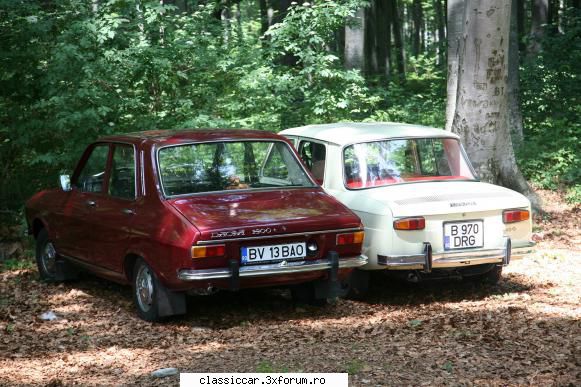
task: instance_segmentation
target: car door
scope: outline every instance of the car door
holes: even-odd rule
[[[131,144],[116,143],[112,144],[110,162],[108,166],[106,191],[97,201],[92,218],[93,231],[91,237],[92,253],[92,259],[95,264],[109,271],[122,272],[122,263],[128,248],[127,244],[131,233],[138,205],[137,178],[137,164],[135,147]]]
[[[303,162],[309,170],[319,185],[323,185],[325,173],[326,159],[326,148],[325,144],[308,139],[303,139],[299,141],[298,152]]]
[[[72,178],[71,185],[72,189],[68,195],[63,209],[62,220],[62,225],[57,232],[57,249],[61,254],[91,263],[91,240],[94,229],[94,217],[95,207],[102,197],[105,189],[107,166],[110,147],[109,143],[95,143],[88,148],[80,162]]]

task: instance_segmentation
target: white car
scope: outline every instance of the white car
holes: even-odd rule
[[[395,123],[338,123],[336,124],[312,125],[284,130],[280,133],[293,142],[305,164],[322,187],[359,215],[365,225],[366,235],[363,252],[369,259],[363,270],[397,270],[409,280],[416,282],[432,273],[430,277],[470,277],[496,282],[500,279],[503,266],[508,265],[511,259],[521,258],[533,250],[530,201],[524,196],[509,189],[479,181],[461,144],[458,136],[448,131],[420,126]],[[360,271],[354,283],[356,293],[366,291],[367,276]]]

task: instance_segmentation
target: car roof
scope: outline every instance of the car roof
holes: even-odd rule
[[[285,139],[277,134],[271,132],[259,130],[237,129],[220,129],[209,128],[205,129],[191,129],[169,130],[155,130],[129,133],[102,137],[97,141],[106,142],[127,142],[136,143],[147,142],[162,145],[170,145],[183,143],[228,140],[262,140],[267,139],[278,140]]]
[[[278,134],[287,135],[292,135],[317,139],[327,142],[336,144],[341,146],[354,143],[380,140],[393,138],[412,137],[446,137],[459,138],[457,135],[449,131],[418,125],[399,123],[384,122],[368,123],[361,123],[341,122],[339,123],[310,125],[283,130]]]

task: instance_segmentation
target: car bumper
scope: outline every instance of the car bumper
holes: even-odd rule
[[[378,256],[378,264],[389,270],[421,270],[428,272],[434,269],[457,268],[485,264],[499,264],[508,265],[512,259],[519,259],[533,252],[534,242],[530,242],[525,245],[517,246],[513,247],[510,238],[505,238],[504,247],[499,249],[473,250],[467,250],[433,254],[429,243],[424,243],[424,253],[415,255],[404,255]]]
[[[301,273],[327,270],[353,268],[361,267],[367,263],[367,257],[362,255],[352,257],[338,258],[335,263],[333,257],[317,260],[309,261],[279,262],[272,264],[245,266],[240,267],[235,263],[228,268],[206,269],[194,270],[186,269],[178,271],[178,279],[185,281],[200,281],[239,278],[251,278],[269,276],[285,275],[297,273]]]

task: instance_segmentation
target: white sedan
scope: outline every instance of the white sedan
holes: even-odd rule
[[[509,189],[479,181],[461,144],[458,136],[448,131],[420,126],[394,123],[338,123],[336,124],[312,125],[284,130],[280,133],[293,141],[303,161],[323,188],[359,215],[367,229],[363,252],[370,259],[363,270],[397,270],[409,280],[414,282],[428,276],[433,277],[470,277],[496,282],[500,279],[502,268],[513,259],[521,258],[533,250],[530,201],[524,196]],[[355,291],[363,293],[367,286],[367,275],[360,271],[354,283]]]

